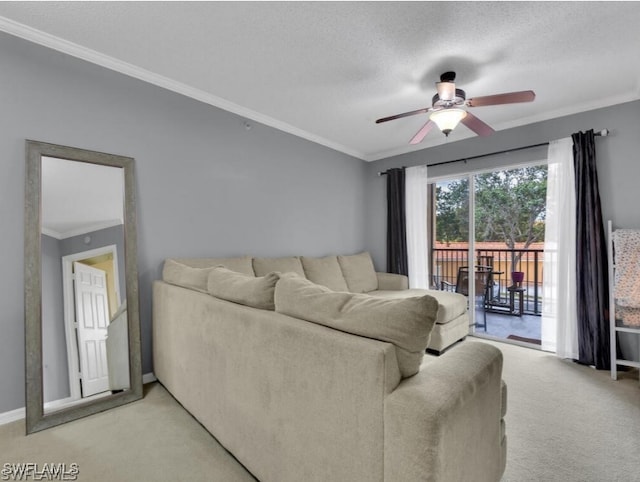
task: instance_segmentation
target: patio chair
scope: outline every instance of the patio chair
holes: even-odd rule
[[[480,299],[483,312],[483,324],[484,332],[487,328],[486,315],[488,304],[491,300],[493,296],[491,292],[492,284],[492,268],[489,266],[476,266],[474,271],[475,273],[475,293],[474,300]],[[441,290],[450,291],[454,291],[463,295],[469,297],[469,266],[459,266],[455,285],[445,281],[441,281]],[[477,322],[475,326],[480,326]]]

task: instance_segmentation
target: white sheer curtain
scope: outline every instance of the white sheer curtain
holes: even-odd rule
[[[427,166],[417,166],[405,169],[405,210],[408,268],[409,284],[410,288],[429,288],[428,258],[427,253],[428,247],[427,224],[428,203]]]
[[[571,137],[550,142],[548,153],[548,171],[545,231],[545,241],[543,271],[542,299],[541,344],[542,349],[556,353],[559,357],[577,359],[578,355],[576,281],[576,213],[575,178],[573,159],[573,143]]]

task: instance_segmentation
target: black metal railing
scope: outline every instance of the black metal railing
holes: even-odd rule
[[[507,288],[513,285],[512,272],[517,271],[525,274],[520,286],[526,290],[523,297],[524,313],[539,315],[541,311],[542,271],[542,249],[487,249],[481,248],[475,250],[475,265],[480,266],[488,266],[492,268],[493,283],[492,296],[499,303],[509,296]],[[455,286],[460,266],[469,266],[468,250],[463,248],[433,248],[432,253],[432,280],[434,288],[440,289],[443,281]]]

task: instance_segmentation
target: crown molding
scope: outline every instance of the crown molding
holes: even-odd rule
[[[53,35],[41,31],[4,17],[0,16],[0,31],[69,55],[148,83],[202,102],[251,120],[335,150],[365,161],[365,154],[352,149],[268,116],[244,107],[204,91],[128,63]]]
[[[412,148],[408,146],[401,146],[389,150],[365,153],[352,149],[268,116],[244,107],[209,93],[104,54],[14,21],[0,15],[0,30],[9,34],[86,61],[142,81],[185,96],[251,120],[307,140],[364,161],[371,162],[445,144],[443,139],[426,140],[421,144]],[[609,106],[640,99],[640,80],[634,92],[564,108],[493,126],[497,130],[502,130]],[[470,134],[459,138],[457,142],[474,136]]]
[[[111,220],[107,221],[104,221],[72,229],[62,232],[43,226],[41,228],[41,233],[50,237],[60,240],[66,239],[75,236],[92,233],[99,230],[117,226],[123,225],[123,220]]]

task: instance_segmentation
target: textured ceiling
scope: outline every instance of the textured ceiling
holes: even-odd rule
[[[123,170],[120,168],[47,157],[42,158],[42,230],[44,234],[61,239],[117,225],[123,224],[124,208],[124,185]]]
[[[640,98],[640,34],[640,2],[0,2],[0,30],[28,39],[182,93],[246,117],[311,140],[368,161],[466,138],[474,134],[461,125],[447,139],[435,128],[419,146],[408,146],[408,141],[427,120],[425,115],[375,125],[376,118],[429,106],[439,75],[448,69],[458,72],[456,83],[472,97],[530,89],[538,94],[534,103],[474,108],[473,113],[498,130]]]

